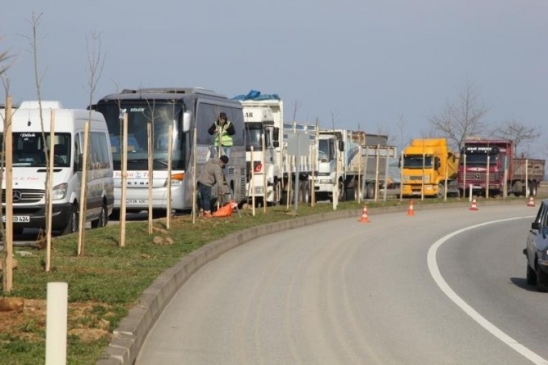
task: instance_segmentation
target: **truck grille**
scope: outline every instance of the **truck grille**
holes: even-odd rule
[[[13,189],[13,204],[26,203],[36,203],[43,199],[45,192],[44,190],[20,189]],[[5,203],[6,201],[6,191],[4,188],[2,191],[2,202]]]
[[[484,182],[486,179],[486,173],[479,173],[475,172],[473,173],[467,173],[466,178],[469,181],[475,181]],[[493,181],[498,180],[498,174],[494,173],[496,174],[490,174],[489,177],[489,181]]]

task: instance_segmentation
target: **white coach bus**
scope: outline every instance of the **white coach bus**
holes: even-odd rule
[[[115,189],[115,215],[119,213],[121,194],[121,171],[123,112],[128,114],[128,143],[126,212],[139,212],[148,209],[148,150],[147,123],[151,123],[153,153],[153,200],[152,205],[154,210],[164,212],[167,206],[167,195],[168,179],[171,178],[171,208],[177,211],[192,210],[193,174],[194,153],[196,153],[197,174],[212,155],[213,137],[208,132],[208,128],[214,123],[221,112],[226,113],[229,121],[233,123],[236,133],[233,137],[233,145],[230,152],[230,160],[226,171],[227,181],[233,193],[233,198],[238,202],[246,200],[246,171],[244,121],[241,103],[216,92],[201,88],[144,88],[146,89],[127,90],[101,98],[92,108],[103,114],[107,123],[111,140],[114,165]],[[168,127],[173,125],[173,148],[171,177],[168,172]]]

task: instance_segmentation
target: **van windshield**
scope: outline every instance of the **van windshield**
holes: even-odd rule
[[[46,153],[49,153],[49,149],[51,144],[49,132],[45,135],[46,139],[45,149],[41,132],[27,132],[21,133],[13,132],[12,151],[13,166],[24,167],[46,167]],[[67,133],[59,133],[54,135],[54,167],[69,167],[71,154],[71,135]],[[0,133],[0,150],[4,150],[4,135]],[[4,162],[4,157],[2,153],[1,158],[3,164]]]

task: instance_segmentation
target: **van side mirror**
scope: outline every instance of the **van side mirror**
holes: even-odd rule
[[[531,225],[531,229],[534,230],[540,230],[540,223],[538,222],[533,222]]]
[[[186,112],[183,113],[183,121],[182,126],[183,132],[187,132],[190,130],[191,120],[191,112],[186,111]]]
[[[343,152],[344,150],[344,143],[343,141],[339,141],[339,146],[338,144],[339,151]]]

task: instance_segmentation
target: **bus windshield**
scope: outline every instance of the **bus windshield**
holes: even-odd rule
[[[151,121],[151,135],[153,166],[153,170],[167,170],[168,166],[169,125],[173,125],[173,144],[172,169],[185,169],[185,137],[181,127],[181,114],[182,109],[180,105],[168,102],[162,103],[144,100],[136,101],[121,101],[120,106],[116,103],[99,103],[96,109],[104,115],[109,130],[113,160],[115,170],[121,169],[123,123],[120,112],[120,107],[128,113],[128,130],[127,145],[128,155],[127,164],[128,170],[148,170],[148,131],[147,124]]]

